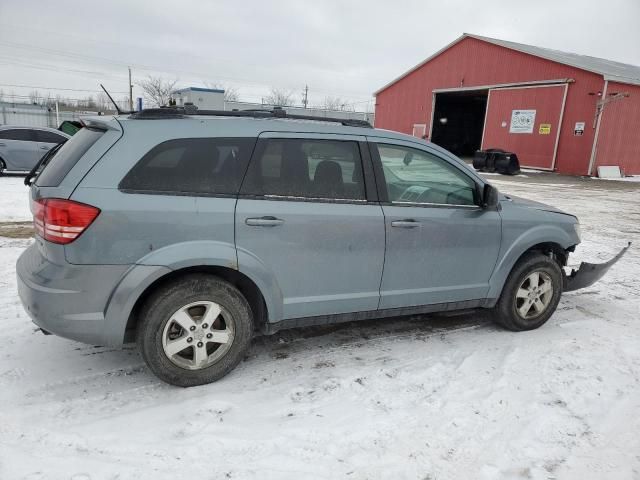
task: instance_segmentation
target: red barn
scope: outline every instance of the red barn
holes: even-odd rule
[[[640,175],[640,67],[597,58],[468,34],[464,34],[459,38],[376,92],[375,127],[398,131],[426,138],[460,156],[472,156],[476,149],[501,148],[517,153],[522,166],[577,175],[596,175],[598,165],[618,165],[626,175]]]

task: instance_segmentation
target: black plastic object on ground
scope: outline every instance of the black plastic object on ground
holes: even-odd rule
[[[478,171],[491,173],[495,172],[507,175],[514,175],[520,173],[520,168],[518,159],[516,154],[512,152],[507,152],[500,149],[489,149],[476,151],[473,160],[473,167]]]

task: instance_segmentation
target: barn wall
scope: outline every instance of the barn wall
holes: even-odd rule
[[[476,86],[568,78],[576,81],[569,86],[556,162],[556,169],[562,173],[587,174],[594,134],[592,123],[598,96],[588,94],[602,91],[604,84],[602,76],[505,48],[473,38],[465,38],[421,67],[379,93],[376,98],[376,127],[412,134],[413,123],[431,123],[432,93],[433,89]],[[587,123],[585,134],[579,137],[573,135],[573,126],[580,121]],[[514,104],[514,109],[522,108]]]
[[[626,175],[640,175],[640,87],[612,82],[608,82],[607,93],[622,92],[630,93],[630,97],[619,100],[607,105],[602,113],[601,122],[596,149],[596,160],[592,175],[597,173],[596,167],[604,165],[619,165]]]

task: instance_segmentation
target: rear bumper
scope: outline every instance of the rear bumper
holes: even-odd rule
[[[564,275],[564,291],[572,291],[587,287],[593,284],[603,277],[610,268],[624,255],[631,245],[630,241],[627,246],[620,251],[616,256],[607,262],[600,264],[593,264],[586,262],[582,262],[578,268],[573,270],[570,275]]]
[[[107,345],[113,334],[105,323],[105,311],[114,290],[130,266],[126,265],[75,265],[69,264],[59,265],[48,260],[40,252],[36,243],[21,254],[16,265],[18,292],[24,308],[35,324],[44,330],[59,336],[95,345]]]

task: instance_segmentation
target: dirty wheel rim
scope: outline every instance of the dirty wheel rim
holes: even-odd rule
[[[164,328],[162,336],[162,344],[165,355],[172,363],[184,369],[197,370],[205,368],[219,361],[229,350],[233,343],[235,335],[235,322],[231,314],[220,305],[211,301],[197,301],[184,306],[171,315]]]
[[[540,271],[535,271],[526,276],[517,290],[515,296],[515,307],[517,312],[520,317],[526,320],[537,318],[547,310],[553,297],[554,291],[552,279],[547,273]]]

